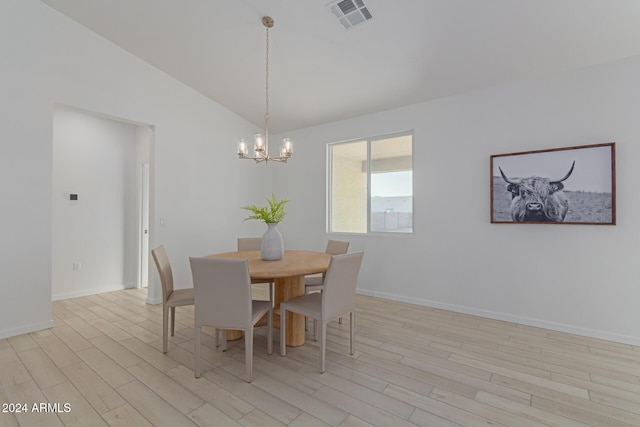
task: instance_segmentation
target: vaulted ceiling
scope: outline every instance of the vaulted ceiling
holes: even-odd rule
[[[274,17],[275,25],[270,31],[270,124],[272,132],[278,133],[476,90],[535,76],[558,72],[640,54],[640,0],[363,0],[373,19],[346,30],[327,6],[329,0],[42,0],[48,5],[259,126],[263,126],[265,105],[265,29],[260,20],[265,14]]]

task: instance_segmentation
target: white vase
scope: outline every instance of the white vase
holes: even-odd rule
[[[261,247],[261,258],[264,260],[279,260],[283,258],[284,254],[284,249],[282,236],[277,228],[278,223],[266,223],[268,227],[267,231],[263,235]]]

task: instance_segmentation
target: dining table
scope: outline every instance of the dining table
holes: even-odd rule
[[[274,327],[278,327],[280,323],[280,303],[305,294],[305,276],[314,274],[323,273],[328,269],[331,255],[324,252],[320,252],[301,250],[285,250],[283,258],[279,260],[262,260],[259,249],[250,251],[237,251],[212,254],[206,257],[217,258],[248,259],[249,274],[252,280],[269,280],[275,282],[274,299]],[[302,346],[305,341],[305,317],[299,314],[287,312],[286,345],[291,346]],[[230,335],[228,339],[234,339]],[[243,335],[239,334],[236,339]]]

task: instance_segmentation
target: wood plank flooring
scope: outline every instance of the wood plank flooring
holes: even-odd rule
[[[193,307],[177,307],[176,335],[170,338],[168,355],[162,355],[161,306],[146,305],[146,290],[128,290],[53,302],[55,328],[0,340],[0,426],[306,426],[569,426],[640,426],[640,348],[627,345],[358,295],[356,355],[348,355],[348,322],[330,324],[328,334],[327,372],[318,373],[317,343],[309,338],[303,347],[289,348],[286,358],[279,357],[277,333],[272,356],[267,355],[264,327],[257,330],[254,348],[254,382],[245,383],[243,340],[230,343],[227,353],[213,347],[212,330],[204,338],[202,378],[193,377]]]

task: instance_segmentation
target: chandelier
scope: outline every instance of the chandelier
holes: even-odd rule
[[[291,156],[293,151],[293,141],[289,138],[284,138],[280,150],[279,156],[273,157],[269,155],[269,150],[268,146],[269,140],[269,29],[274,26],[274,20],[268,16],[262,17],[262,23],[266,28],[266,64],[265,68],[266,94],[265,123],[264,136],[261,134],[254,135],[254,149],[253,156],[248,156],[248,147],[247,142],[243,139],[239,139],[237,154],[240,159],[250,159],[255,161],[256,163],[273,161],[286,163]]]

